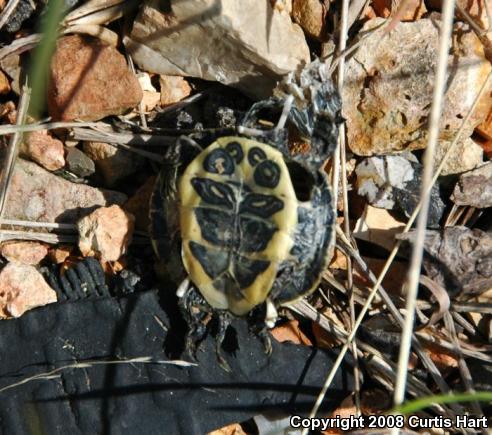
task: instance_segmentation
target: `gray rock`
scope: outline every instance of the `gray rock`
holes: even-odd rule
[[[118,181],[127,176],[132,174],[141,167],[144,161],[142,157],[130,152],[107,143],[97,142],[84,142],[83,149],[86,154],[94,161],[98,170],[102,175],[107,186],[110,187],[115,185]]]
[[[422,172],[422,166],[417,164],[413,164],[414,176],[412,179],[405,183],[404,188],[394,188],[395,209],[401,212],[408,218],[412,215],[420,200],[421,196]],[[445,205],[441,197],[440,190],[440,186],[437,182],[432,188],[430,195],[427,223],[427,228],[440,228],[440,221],[443,216],[445,209]]]
[[[95,165],[93,161],[84,153],[75,147],[71,147],[67,149],[66,160],[66,166],[69,171],[76,175],[80,177],[87,177],[95,173]]]
[[[492,162],[489,162],[474,170],[461,175],[452,195],[451,199],[458,205],[470,206],[478,208],[483,208],[492,207]]]
[[[265,97],[269,95],[279,77],[295,69],[304,62],[310,62],[309,50],[303,33],[300,27],[292,22],[287,11],[273,8],[270,1],[245,0],[240,2],[233,0],[201,0],[172,2],[172,12],[165,12],[160,8],[160,0],[148,0],[142,7],[133,27],[130,37],[125,37],[124,42],[133,59],[143,70],[160,74],[196,77],[219,82],[237,87],[248,93],[258,97]]]
[[[414,171],[410,162],[405,158],[398,156],[384,156],[382,157],[373,157],[365,159],[359,163],[356,168],[358,194],[366,197],[369,203],[374,206],[380,208],[392,209],[395,205],[393,188],[404,188],[406,182],[412,179],[414,175]]]
[[[359,195],[365,196],[370,204],[379,208],[383,208],[400,212],[407,217],[411,216],[420,199],[422,165],[409,161],[401,156],[384,156],[380,157],[371,157],[363,160],[355,169],[357,176],[357,186]],[[428,221],[428,227],[433,228],[438,226],[444,212],[445,205],[440,196],[440,188],[437,184],[432,188]]]
[[[404,150],[425,148],[427,143],[427,124],[432,101],[439,42],[439,22],[434,19],[422,19],[414,22],[402,22],[389,34],[383,35],[383,29],[376,30],[362,42],[354,56],[347,62],[345,85],[343,91],[343,114],[347,121],[348,143],[353,152],[359,155],[372,155]],[[454,45],[449,57],[448,77],[440,125],[440,141],[450,141],[454,137],[491,68],[490,63],[484,58],[482,45],[473,32],[455,26],[455,30],[460,32],[460,37],[453,39]],[[490,92],[486,92],[464,134],[463,140],[469,137],[474,128],[486,115],[491,103]],[[363,27],[362,32],[367,32],[383,22],[380,18],[371,20]]]
[[[458,143],[455,146],[443,168],[441,176],[459,174],[473,169],[483,163],[483,148],[470,138],[466,138]],[[436,169],[440,163],[451,143],[450,141],[439,141],[435,154],[434,165],[434,169]]]
[[[47,171],[36,164],[22,159],[18,159],[15,166],[6,203],[5,218],[43,222],[63,222],[74,223],[81,217],[85,216],[99,206],[108,206],[114,204],[123,204],[127,196],[118,192],[98,189],[85,185],[72,183]]]

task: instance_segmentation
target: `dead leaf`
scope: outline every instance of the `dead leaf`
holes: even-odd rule
[[[438,310],[434,311],[425,326],[429,326],[433,325],[443,318],[445,314],[449,310],[450,306],[450,299],[448,294],[444,288],[436,283],[431,279],[425,275],[421,275],[419,279],[420,283],[426,287],[432,294],[437,302],[439,307]]]
[[[242,428],[240,424],[236,423],[234,423],[220,429],[210,432],[206,435],[247,435]]]
[[[311,340],[300,330],[299,326],[299,322],[296,320],[290,320],[288,322],[276,327],[270,331],[273,336],[276,340],[280,342],[284,342],[289,341],[296,344],[301,344],[309,346],[313,346]]]
[[[357,413],[353,395],[350,395],[343,400],[339,407],[336,408],[331,414],[326,417],[331,418],[335,418],[338,416],[341,418],[350,418],[351,415],[355,416]],[[322,434],[327,435],[340,434],[345,433],[340,429],[335,428],[331,428],[325,431],[322,431]]]

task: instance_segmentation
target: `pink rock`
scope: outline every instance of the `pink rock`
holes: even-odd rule
[[[73,245],[61,245],[50,249],[49,254],[49,258],[53,263],[58,264],[62,264],[70,255],[73,249]]]
[[[110,207],[101,207],[82,219],[78,222],[79,238],[79,249],[84,256],[96,255],[104,261],[117,261],[119,257],[125,253],[130,242],[133,234],[135,218],[131,214],[124,211],[121,207],[115,205]]]
[[[41,274],[32,266],[12,263],[8,263],[0,272],[0,318],[20,317],[25,312],[30,309],[52,303],[57,301],[56,293],[46,282]]]
[[[189,96],[191,92],[191,88],[187,81],[183,77],[179,76],[161,75],[160,78],[161,93],[160,97],[161,105],[164,106],[176,103]]]
[[[97,120],[110,115],[118,115],[137,105],[142,98],[142,91],[137,79],[128,68],[124,56],[112,47],[95,38],[84,37],[79,35],[72,35],[59,39],[52,61],[50,72],[50,80],[48,90],[48,106],[50,115],[55,119],[64,120],[72,120],[77,119],[89,121]]]
[[[16,162],[7,199],[5,218],[43,222],[63,222],[74,223],[81,217],[86,215],[97,207],[115,204],[121,204],[126,200],[126,196],[118,192],[98,189],[81,184],[72,183],[47,171],[36,164],[19,158]]]
[[[326,36],[325,22],[326,18],[327,9],[324,5],[329,5],[329,1],[324,3],[318,0],[293,0],[292,9],[292,16],[295,22],[301,26],[307,35],[313,38],[323,40]]]
[[[48,130],[42,130],[33,132],[27,135],[21,150],[23,155],[38,163],[48,170],[53,171],[60,169],[65,166],[64,147],[62,142],[48,134]]]
[[[29,241],[9,241],[1,244],[0,249],[1,255],[9,261],[30,265],[36,265],[40,263],[43,258],[47,255],[48,251],[47,246],[41,243]]]

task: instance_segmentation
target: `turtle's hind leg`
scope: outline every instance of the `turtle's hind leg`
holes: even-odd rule
[[[207,328],[205,321],[212,311],[196,288],[186,279],[178,288],[177,294],[178,298],[178,304],[181,312],[189,328],[186,336],[185,351],[192,359],[196,360],[196,354],[199,344],[204,338],[207,332]]]
[[[215,338],[216,342],[216,353],[219,364],[225,371],[230,372],[231,368],[224,357],[222,347],[227,331],[232,319],[231,314],[225,310],[213,310],[193,284],[190,283],[189,279],[185,279],[179,286],[176,293],[178,297],[178,304],[181,312],[189,328],[186,336],[185,351],[193,360],[196,360],[196,354],[199,344],[206,337],[208,326],[206,319],[213,315],[217,322],[217,330]]]
[[[268,331],[273,328],[278,317],[276,309],[273,303],[269,298],[265,303],[257,307],[253,310],[251,312],[248,320],[250,329],[261,341],[263,345],[265,353],[269,356],[272,352],[272,346],[270,333]]]
[[[217,333],[215,338],[216,340],[216,353],[219,364],[225,371],[230,372],[232,371],[228,363],[223,355],[222,347],[226,334],[228,328],[231,322],[231,314],[224,310],[220,310],[217,315],[218,323]]]

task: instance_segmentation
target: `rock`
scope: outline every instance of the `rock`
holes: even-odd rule
[[[143,97],[141,101],[142,110],[146,113],[151,111],[159,104],[160,100],[160,94],[151,83],[151,79],[149,73],[141,73],[137,75],[138,80],[143,92]]]
[[[146,181],[123,206],[123,208],[135,217],[135,229],[147,232],[150,224],[149,215],[149,209],[150,199],[153,192],[156,179],[156,176],[151,176]]]
[[[414,21],[419,19],[428,11],[423,0],[395,0],[372,0],[371,5],[378,17],[388,18],[390,16],[394,16],[402,7],[402,14],[399,21]]]
[[[160,75],[160,86],[161,90],[160,95],[160,101],[162,106],[173,104],[180,101],[190,95],[192,90],[188,82],[184,78],[180,76]]]
[[[481,135],[484,138],[488,140],[492,140],[492,109],[491,109],[488,114],[485,120],[476,127],[476,129],[477,133]]]
[[[50,115],[55,119],[67,121],[77,119],[88,121],[98,120],[109,115],[118,115],[137,105],[142,98],[142,91],[137,79],[128,68],[124,57],[114,48],[103,43],[99,39],[75,35],[62,37],[57,43],[57,47],[52,59],[50,70],[50,79],[48,89],[48,106]]]
[[[459,174],[473,169],[483,163],[483,148],[472,140],[471,138],[466,138],[466,139],[457,143],[450,155],[441,173],[442,176],[448,175]],[[439,141],[438,146],[436,150],[434,164],[434,169],[436,169],[451,143],[450,141]]]
[[[67,160],[67,169],[71,172],[79,177],[87,177],[95,173],[95,165],[94,161],[76,147],[70,147],[67,151],[66,162]]]
[[[464,205],[479,208],[483,208],[492,207],[492,162],[487,162],[487,163],[474,170],[461,175],[459,180],[455,187],[454,191],[451,198],[457,205]]]
[[[66,259],[70,256],[73,249],[73,245],[63,245],[59,246],[56,246],[49,250],[49,258],[52,262],[56,264],[60,264],[64,263]]]
[[[423,266],[428,276],[444,288],[453,298],[457,293],[466,296],[479,295],[492,288],[492,235],[478,229],[471,229],[461,226],[448,226],[438,231],[427,230],[424,243],[424,249],[427,255],[423,258]],[[416,237],[415,232],[400,235],[400,238],[414,243]]]
[[[363,42],[354,56],[347,61],[345,85],[343,91],[343,114],[346,119],[348,143],[352,151],[359,155],[383,154],[406,149],[410,150],[424,148],[427,143],[427,124],[432,100],[439,41],[438,33],[439,25],[434,19],[422,19],[414,22],[401,23],[391,32],[383,37],[383,29],[376,30]],[[459,38],[454,38],[455,45],[449,57],[449,70],[451,75],[446,90],[440,126],[440,141],[449,141],[453,139],[491,68],[490,64],[485,61],[481,43],[473,33],[456,24],[455,31],[461,31]],[[485,92],[472,120],[462,135],[464,139],[470,136],[475,125],[479,123],[488,112],[491,102],[490,92]],[[361,31],[366,32],[383,22],[380,18],[368,21]]]
[[[22,23],[30,17],[35,10],[35,3],[29,0],[20,0],[9,17],[3,29],[10,33],[14,33],[20,30]]]
[[[14,169],[6,204],[5,218],[43,222],[60,222],[75,223],[78,218],[86,215],[97,207],[115,204],[121,204],[126,200],[126,196],[121,193],[107,190],[103,190],[80,184],[72,183],[48,172],[34,163],[21,159],[17,159]]]
[[[64,148],[63,143],[49,134],[47,130],[42,130],[40,131],[35,131],[26,135],[24,141],[21,146],[20,153],[25,157],[27,157],[39,164],[49,171],[54,171],[65,167]]]
[[[366,157],[356,168],[358,194],[366,197],[369,203],[373,206],[402,212],[406,217],[410,217],[418,203],[420,198],[420,190],[422,171],[422,164],[411,162],[400,156]],[[437,227],[446,207],[440,197],[440,190],[439,185],[435,184],[432,189],[428,221],[428,227]]]
[[[160,9],[161,2],[157,0],[148,0],[142,6],[133,26],[130,37],[124,38],[124,42],[133,59],[143,70],[166,75],[191,76],[230,85],[261,98],[269,96],[279,77],[295,69],[303,63],[308,63],[310,59],[309,50],[301,28],[297,24],[293,24],[287,11],[280,8],[272,8],[271,1],[246,0],[239,2],[232,0],[199,0],[191,2],[177,2],[173,3],[171,12]]]
[[[142,165],[144,161],[142,157],[128,151],[106,143],[98,142],[85,142],[83,146],[83,150],[95,163],[98,170],[102,175],[107,186],[113,186],[117,182],[123,178],[134,173]]]
[[[36,265],[40,263],[48,253],[48,249],[46,245],[38,242],[24,241],[9,241],[1,244],[0,249],[1,255],[9,261],[14,262],[31,265]]]
[[[295,22],[300,25],[307,35],[312,38],[320,40],[325,39],[326,35],[325,20],[327,11],[323,3],[319,0],[293,0],[292,9],[292,16]]]
[[[357,220],[353,233],[354,237],[358,239],[370,242],[382,247],[389,251],[392,249],[395,243],[395,235],[400,234],[404,227],[404,223],[397,220],[386,210],[366,205],[363,215]]]
[[[391,209],[395,206],[394,198],[393,187],[404,188],[406,182],[412,179],[414,175],[414,171],[410,162],[405,158],[398,156],[385,156],[383,157],[373,157],[362,160],[356,168],[358,194],[366,197],[369,203],[374,206],[381,208]]]
[[[0,67],[4,73],[10,77],[12,81],[10,84],[11,89],[18,94],[20,93],[20,76],[21,74],[20,57],[18,54],[12,53],[0,60]]]
[[[11,89],[9,81],[6,75],[1,71],[0,72],[0,94],[5,94],[9,93]]]
[[[130,214],[124,211],[121,207],[115,205],[110,207],[103,207],[96,210],[89,215],[81,219],[77,224],[79,233],[79,248],[84,256],[89,256],[96,255],[104,261],[116,261],[121,255],[125,254],[132,237],[135,218]]]
[[[25,312],[30,309],[52,303],[57,301],[56,294],[54,290],[49,287],[41,274],[32,266],[12,263],[8,263],[0,272],[0,318],[4,319],[14,317],[19,317]]]
[[[421,196],[422,172],[422,166],[419,164],[412,164],[414,171],[414,177],[405,183],[404,188],[394,188],[395,209],[401,212],[408,218],[412,215],[420,200]],[[431,190],[429,204],[429,209],[427,221],[427,228],[440,228],[440,222],[445,210],[445,204],[441,198],[440,187],[440,183],[435,183]]]

